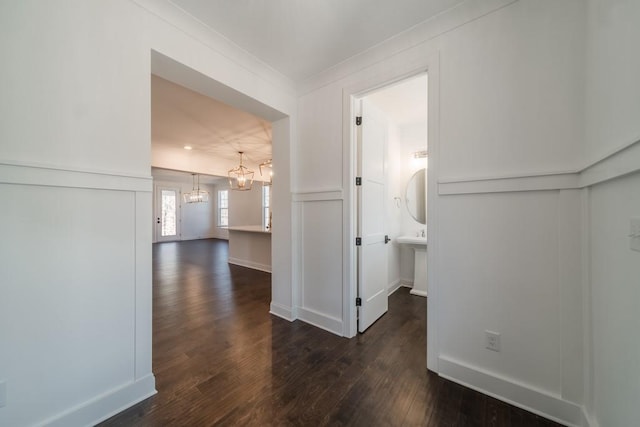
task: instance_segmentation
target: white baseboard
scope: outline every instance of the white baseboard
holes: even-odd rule
[[[416,290],[417,289],[412,289],[410,292],[411,295],[414,295],[423,297],[427,297],[428,295],[426,291]]]
[[[401,285],[402,287],[413,288],[413,280],[409,279],[400,279]]]
[[[297,311],[298,313],[298,319],[315,326],[340,336],[343,336],[343,323],[341,319],[335,318],[308,308],[298,307]]]
[[[249,268],[266,272],[271,273],[271,266],[269,265],[257,263],[252,261],[229,257],[228,263]]]
[[[40,426],[54,427],[95,425],[140,402],[156,394],[155,383],[155,378],[152,373],[136,381],[121,387],[107,392],[89,401],[68,410],[63,413],[42,422]]]
[[[594,427],[588,420],[582,406],[562,399],[558,397],[530,387],[525,384],[503,378],[477,368],[469,366],[446,357],[441,356],[438,360],[439,375],[450,380],[536,414],[568,426],[581,427]]]
[[[398,279],[388,285],[387,290],[388,288],[388,295],[391,295],[401,287],[402,287],[402,283],[400,279]]]
[[[290,322],[296,320],[296,318],[293,314],[291,307],[287,307],[277,303],[271,301],[270,308],[270,313],[274,315],[284,319],[290,321]]]

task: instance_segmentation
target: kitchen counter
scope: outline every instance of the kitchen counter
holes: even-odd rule
[[[244,225],[240,226],[232,226],[228,227],[229,235],[229,254],[228,263],[267,272],[271,272],[271,231],[260,225]]]

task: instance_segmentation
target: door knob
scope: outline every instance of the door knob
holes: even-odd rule
[[[385,235],[385,244],[386,244],[392,240],[387,236],[389,235]]]

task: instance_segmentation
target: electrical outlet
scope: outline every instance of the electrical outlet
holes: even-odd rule
[[[1,382],[0,380],[0,408],[5,407],[6,405],[6,381],[2,380]]]
[[[630,232],[629,236],[630,240],[630,249],[636,251],[640,251],[640,217],[635,217],[630,219]]]
[[[500,334],[496,332],[485,330],[486,346],[487,349],[497,352],[500,352],[501,347],[500,342]]]

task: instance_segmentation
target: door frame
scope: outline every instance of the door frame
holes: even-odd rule
[[[343,335],[350,338],[357,334],[357,309],[355,302],[357,291],[357,271],[356,267],[357,253],[355,245],[357,209],[357,201],[355,187],[357,152],[357,130],[355,118],[359,111],[358,100],[375,91],[421,74],[428,74],[428,116],[429,166],[427,170],[427,221],[428,239],[427,262],[428,286],[427,313],[427,368],[438,373],[439,335],[438,249],[438,188],[437,184],[439,161],[439,95],[440,79],[439,72],[440,64],[438,51],[432,51],[420,59],[419,64],[412,63],[405,69],[391,69],[374,79],[363,81],[357,81],[343,88],[343,186],[344,192],[343,215],[344,254],[343,275]]]

